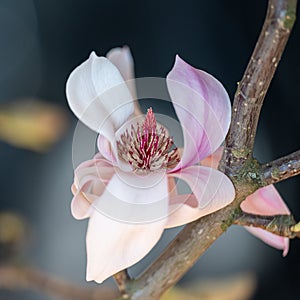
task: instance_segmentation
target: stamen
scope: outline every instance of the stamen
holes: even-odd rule
[[[158,126],[152,108],[149,108],[143,124],[141,126],[138,122],[136,126],[132,125],[130,132],[127,130],[122,134],[119,141],[117,141],[118,154],[120,158],[132,165],[135,171],[153,171],[161,169],[167,169],[174,168],[178,163],[180,159],[177,149],[172,149],[174,143],[171,137],[167,136],[165,128],[162,126]]]

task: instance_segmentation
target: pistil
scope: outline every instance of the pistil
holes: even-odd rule
[[[120,139],[117,143],[119,157],[130,164],[136,172],[143,171],[154,171],[162,169],[172,169],[177,165],[180,159],[177,149],[173,147],[174,143],[172,138],[167,134],[166,129],[162,126],[157,124],[152,108],[149,108],[143,124],[132,125],[130,132],[128,129],[121,135]]]

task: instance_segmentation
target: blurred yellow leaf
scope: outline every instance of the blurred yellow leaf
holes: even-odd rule
[[[23,250],[23,247],[28,239],[28,229],[27,225],[25,221],[22,217],[17,214],[10,212],[0,212],[0,264],[3,260],[6,261],[13,257]]]
[[[246,274],[241,274],[227,278],[215,279],[202,279],[189,285],[182,288],[177,287],[172,289],[163,296],[161,300],[245,300],[250,299],[254,292],[256,287],[256,282],[255,278],[252,274],[244,273]]]
[[[36,100],[25,100],[21,101],[17,101],[0,106],[0,139],[14,146],[40,152],[48,150],[51,146],[60,139],[66,130],[68,122],[68,118],[67,115],[63,109],[56,105]]]
[[[196,300],[200,299],[196,296],[193,296],[189,293],[187,289],[175,288],[173,288],[165,294],[161,299],[162,300]]]

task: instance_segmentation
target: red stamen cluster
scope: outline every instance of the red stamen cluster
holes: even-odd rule
[[[160,169],[173,168],[179,161],[179,157],[177,149],[171,149],[174,144],[172,138],[168,136],[164,127],[162,126],[157,126],[156,120],[151,107],[147,112],[143,125],[138,124],[135,128],[132,124],[130,133],[127,129],[121,136],[120,139],[117,143],[119,157],[120,157],[131,165],[135,171],[142,170],[147,170],[154,171]]]

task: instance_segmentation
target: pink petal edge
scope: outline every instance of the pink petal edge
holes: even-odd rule
[[[230,125],[231,113],[231,106],[229,97],[226,91],[220,82],[212,76],[205,72],[194,68],[186,63],[177,55],[175,63],[173,68],[167,76],[167,85],[176,112],[183,129],[184,141],[184,149],[181,161],[174,171],[195,164],[215,151],[221,144],[224,140]]]
[[[255,192],[247,197],[245,201],[242,202],[241,206],[242,210],[249,213],[265,215],[287,214],[291,214],[287,206],[276,189],[273,185],[270,185],[259,189]]]
[[[71,211],[74,218],[79,219],[83,219],[89,217],[89,213],[90,207],[94,200],[98,197],[103,193],[106,186],[106,183],[110,180],[114,173],[114,169],[110,163],[103,159],[97,159],[95,158],[84,162],[77,167],[75,171],[74,183],[72,186],[72,191],[74,196],[71,203]],[[94,156],[98,158],[98,155]]]

